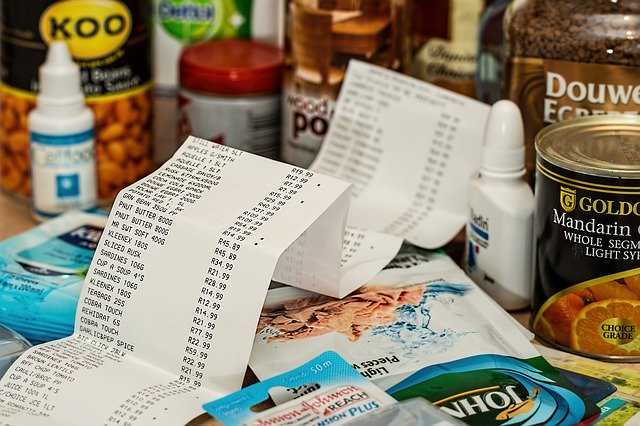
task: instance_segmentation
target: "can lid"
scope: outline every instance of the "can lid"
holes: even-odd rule
[[[231,40],[211,40],[190,45],[184,49],[181,55],[179,67],[181,88],[217,95],[256,95],[274,93],[280,89],[282,81],[283,55],[282,50],[275,46],[262,42],[247,40],[229,39]]]
[[[563,168],[595,176],[629,178],[640,178],[640,116],[616,115],[614,116],[590,116],[571,119],[553,124],[542,129],[535,138],[536,152],[545,160]]]

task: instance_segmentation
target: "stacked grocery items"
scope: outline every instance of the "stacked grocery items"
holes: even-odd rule
[[[284,31],[283,0],[265,0],[179,1],[153,0],[153,64],[155,88],[154,109],[156,116],[154,123],[154,160],[158,163],[166,161],[183,141],[185,130],[196,136],[211,140],[217,136],[208,133],[204,123],[208,116],[214,114],[214,123],[225,127],[239,126],[244,129],[255,124],[240,110],[241,116],[235,117],[239,104],[244,104],[243,100],[235,102],[236,97],[254,96],[279,94],[280,90],[279,72],[268,77],[270,88],[265,91],[257,90],[247,83],[246,78],[259,80],[266,77],[260,72],[261,64],[254,59],[248,67],[246,63],[233,61],[246,53],[236,50],[245,44],[233,46],[222,44],[217,48],[221,55],[228,54],[221,64],[209,54],[216,50],[215,41],[233,39],[251,40],[275,46],[281,46]],[[208,41],[207,48],[194,48],[188,60],[192,67],[199,67],[204,72],[182,75],[180,62],[182,53],[188,46]],[[254,121],[260,124],[268,122],[266,131],[259,128],[258,132],[277,133],[279,129],[279,106],[275,112],[277,118],[272,118],[273,112],[261,122],[257,116]],[[276,68],[283,66],[280,54],[274,50],[250,55],[261,55],[264,61],[277,63]],[[238,72],[245,75],[244,79],[237,81],[235,91],[227,91],[221,87],[229,84],[229,75]],[[243,138],[238,142],[232,142],[231,146],[251,148],[251,144]],[[206,100],[212,96],[218,98],[217,108],[214,112]],[[186,99],[178,96],[181,89],[192,92]],[[268,144],[278,146],[278,141],[270,135]],[[197,122],[186,128],[182,124],[190,119]],[[199,98],[186,108],[184,104],[195,97]],[[251,50],[261,50],[260,46],[255,47],[248,41]],[[277,154],[277,150],[267,149],[270,155]],[[236,134],[230,134],[225,139],[235,139]],[[266,54],[272,54],[274,58],[264,59]],[[251,137],[245,132],[241,137]],[[259,148],[253,152],[265,152]],[[224,105],[227,101],[233,105]]]
[[[518,264],[530,264],[536,277],[532,326],[538,338],[566,350],[605,360],[636,361],[640,355],[638,207],[640,134],[637,116],[636,17],[625,5],[527,0],[507,6],[506,2],[387,0],[293,0],[275,7],[268,16],[275,25],[258,25],[258,17],[266,16],[265,3],[224,0],[214,4],[167,1],[155,3],[157,32],[176,38],[172,57],[159,47],[155,60],[170,58],[175,66],[155,65],[156,69],[176,71],[167,91],[159,84],[156,99],[175,100],[178,78],[181,86],[180,124],[185,131],[230,148],[218,159],[237,156],[231,146],[277,159],[278,103],[282,103],[282,160],[306,167],[312,164],[339,108],[349,60],[358,59],[412,75],[463,94],[485,93],[494,96],[502,71],[497,63],[487,92],[474,85],[483,32],[504,23],[505,48],[490,51],[494,58],[506,58],[503,94],[522,112],[508,115],[506,132],[522,118],[525,128],[501,146],[501,130],[489,131],[478,176],[472,177],[476,198],[469,201],[469,226],[476,238],[465,258],[476,263],[466,272],[502,306],[511,310],[527,304],[527,278],[502,278]],[[390,264],[380,279],[339,300],[313,294],[286,295],[264,308],[256,338],[254,368],[264,378],[294,363],[291,354],[298,355],[335,344],[337,348],[364,377],[381,380],[391,370],[415,362],[383,387],[397,400],[423,395],[455,417],[476,416],[478,422],[520,419],[537,420],[543,411],[571,422],[593,419],[598,410],[540,357],[503,313],[448,260],[429,259],[424,280],[383,279],[418,266],[407,260]],[[151,66],[148,29],[139,19],[148,12],[144,2],[102,1],[108,12],[88,0],[72,0],[33,6],[3,3],[0,163],[0,184],[6,192],[28,197],[38,179],[32,168],[38,141],[29,122],[42,81],[32,71],[43,63],[45,47],[62,37],[80,67],[83,93],[95,117],[95,153],[99,199],[108,203],[119,190],[147,175],[152,169],[151,145]],[[36,343],[71,333],[73,308],[101,230],[100,226],[63,229],[46,235],[32,234],[2,243],[3,321]],[[525,169],[531,184],[535,173],[535,262],[530,253],[530,226],[508,228],[497,212],[530,224],[530,189],[521,186]],[[177,146],[177,113],[172,112],[155,122],[168,154]],[[503,255],[492,261],[498,272],[476,267],[489,250],[520,257],[513,263]],[[464,125],[464,121],[441,122],[428,144]],[[222,306],[219,282],[215,291],[207,289],[197,304]],[[510,196],[497,172],[508,172],[523,197]],[[181,171],[192,173],[204,157],[196,149]],[[504,300],[512,288],[525,289],[514,304]],[[203,384],[199,381],[174,385],[186,393]],[[99,318],[100,312],[85,306],[80,318]],[[134,348],[119,339],[113,357]],[[253,40],[211,40],[212,38],[271,38],[271,44]],[[114,288],[107,278],[99,283],[103,295]],[[559,403],[551,410],[535,411],[551,400]],[[118,238],[127,239],[130,228],[121,227]],[[501,209],[478,214],[484,204]],[[329,366],[325,358],[309,368]],[[200,339],[186,350],[202,349]],[[588,115],[612,115],[604,118],[576,118]],[[197,315],[212,315],[198,305]],[[155,218],[144,209],[149,226]],[[141,197],[149,187],[135,187]],[[437,23],[427,17],[447,16]],[[181,186],[166,189],[179,194]]]

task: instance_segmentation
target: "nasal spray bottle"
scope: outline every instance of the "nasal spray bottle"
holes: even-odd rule
[[[507,310],[518,310],[528,306],[531,298],[532,278],[532,244],[534,197],[531,189],[524,179],[525,170],[524,155],[524,134],[521,114],[515,103],[502,99],[492,106],[485,130],[482,152],[482,163],[478,176],[472,178],[469,185],[469,220],[466,227],[466,244],[464,264],[467,274],[500,305]]]
[[[97,199],[94,128],[94,118],[90,109],[86,106],[80,82],[80,74],[78,66],[74,62],[66,44],[61,41],[55,41],[50,44],[45,61],[39,70],[39,91],[36,108],[31,111],[28,117],[30,143],[33,215],[37,220],[45,220],[70,209],[80,209],[84,210],[96,207]]]

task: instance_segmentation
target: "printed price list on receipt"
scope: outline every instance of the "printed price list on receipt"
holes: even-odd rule
[[[72,337],[36,347],[17,362],[16,369],[1,383],[1,415],[19,424],[58,419],[103,419],[106,424],[132,424],[162,419],[166,423],[183,421],[203,412],[201,404],[239,388],[246,369],[259,312],[279,258],[302,234],[315,257],[321,249],[314,250],[314,235],[335,240],[336,251],[324,250],[326,264],[335,264],[335,279],[339,272],[345,220],[350,194],[349,183],[191,137],[174,157],[159,170],[122,191],[117,198],[85,281],[76,316],[76,330]],[[81,402],[96,397],[86,390],[99,378],[101,407]],[[305,276],[306,272],[296,270],[296,276]],[[296,251],[304,263],[305,253]]]
[[[268,287],[274,281],[334,297],[344,297],[373,278],[396,255],[404,239],[423,247],[440,247],[459,231],[466,218],[466,196],[450,188],[463,186],[479,161],[480,144],[464,144],[482,133],[489,107],[408,77],[363,62],[351,61],[331,126],[317,160],[309,171],[190,136],[166,165],[118,193],[87,274],[77,308],[74,335],[32,348],[16,361],[0,382],[0,424],[20,425],[101,423],[111,425],[184,424],[204,413],[202,405],[240,388],[249,361],[257,323]]]

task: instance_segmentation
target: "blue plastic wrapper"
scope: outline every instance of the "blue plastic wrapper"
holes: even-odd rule
[[[34,344],[45,342],[68,336],[73,332],[76,308],[84,279],[106,222],[106,215],[73,211],[59,216],[39,226],[0,243],[0,322],[23,336]]]

